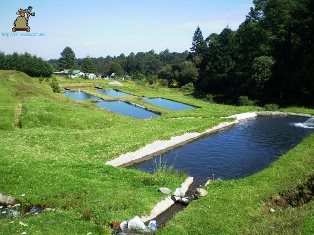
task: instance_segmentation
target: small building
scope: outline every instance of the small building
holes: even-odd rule
[[[71,74],[68,76],[71,78],[83,78],[85,75],[85,73],[84,73],[79,70],[73,70]]]
[[[68,76],[68,73],[67,72],[63,70],[64,71],[53,72],[54,76],[55,75],[66,77]]]
[[[87,74],[87,78],[93,80],[97,79],[97,76],[95,74],[91,73],[89,74]]]

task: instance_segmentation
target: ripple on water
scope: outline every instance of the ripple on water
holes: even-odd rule
[[[283,154],[291,149],[301,142],[303,138],[309,134],[314,130],[307,128],[300,128],[292,123],[304,123],[309,118],[297,116],[260,116],[255,118],[241,121],[240,123],[232,128],[218,132],[209,136],[205,136],[195,141],[179,147],[171,151],[161,155],[160,163],[168,166],[172,166],[178,170],[187,172],[190,176],[197,177],[211,177],[213,173],[216,178],[230,179],[241,178],[255,173],[266,168]],[[138,169],[151,172],[156,170],[156,159],[151,159],[133,166]]]

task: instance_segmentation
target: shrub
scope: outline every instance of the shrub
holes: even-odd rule
[[[141,85],[142,86],[146,85],[146,81],[144,80],[134,80],[134,81],[137,85]]]
[[[268,111],[278,111],[280,109],[278,105],[276,104],[267,104],[263,107]]]
[[[252,100],[250,100],[248,96],[240,96],[238,99],[238,104],[241,106],[250,106],[255,104],[256,103]]]
[[[159,85],[164,87],[168,87],[168,80],[166,79],[158,79],[157,81]]]
[[[156,83],[157,77],[157,76],[152,75],[148,75],[146,78],[147,83],[150,85],[152,85]]]
[[[145,75],[141,74],[143,73],[135,72],[136,73],[132,74],[131,79],[136,81],[139,80],[145,80],[146,79]]]
[[[179,89],[184,92],[193,93],[195,90],[194,84],[192,83],[188,83],[186,84]]]
[[[211,94],[207,94],[204,99],[206,101],[212,103],[214,103],[214,96]]]
[[[54,77],[53,77],[50,86],[51,84],[52,89],[54,93],[60,93],[60,91],[61,91],[58,83],[56,78]]]

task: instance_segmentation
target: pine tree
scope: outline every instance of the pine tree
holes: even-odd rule
[[[75,65],[76,61],[75,54],[73,50],[69,47],[65,47],[65,48],[61,53],[61,58],[59,60],[59,68],[60,70],[69,69],[73,69]]]
[[[82,72],[87,73],[95,73],[96,71],[96,66],[94,62],[90,57],[86,57],[82,62]]]
[[[194,34],[192,43],[191,52],[197,52],[199,48],[205,44],[204,38],[203,37],[202,32],[199,26],[198,26]]]

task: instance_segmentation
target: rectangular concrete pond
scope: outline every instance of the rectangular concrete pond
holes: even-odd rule
[[[179,102],[166,99],[162,98],[151,98],[143,97],[142,99],[146,102],[150,103],[157,106],[171,110],[177,111],[184,110],[194,109],[195,107]]]
[[[99,107],[106,109],[113,112],[132,117],[140,119],[148,119],[153,118],[159,116],[159,114],[153,112],[137,106],[121,101],[106,101],[101,99],[97,97],[81,91],[65,91],[65,95],[70,98],[75,100],[82,101],[91,99],[97,101],[95,104]]]
[[[140,170],[151,172],[155,171],[159,167],[167,167],[186,172],[191,176],[199,178],[213,178],[231,179],[242,178],[251,175],[268,167],[272,163],[285,153],[297,145],[308,135],[314,131],[311,127],[311,120],[314,128],[314,120],[306,117],[294,116],[258,116],[258,117],[242,121],[233,127],[202,138],[174,149],[170,151],[138,164],[131,166]]]
[[[113,89],[97,89],[97,91],[98,93],[106,95],[112,97],[128,97],[133,95],[123,92]]]
[[[92,99],[95,100],[101,100],[101,99],[97,97],[81,91],[68,91],[68,90],[64,92],[64,95],[72,99],[80,101]]]
[[[149,111],[145,109],[128,103],[121,101],[101,101],[95,104],[100,107],[108,110],[114,112],[124,115],[136,118],[143,119],[148,119],[153,118],[159,116],[159,115],[153,112]]]

